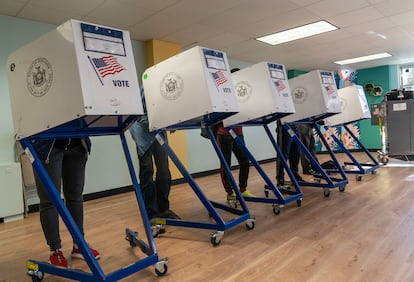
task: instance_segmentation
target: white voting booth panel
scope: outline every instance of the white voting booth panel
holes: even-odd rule
[[[262,62],[243,69],[232,74],[235,89],[240,109],[240,112],[227,118],[223,122],[224,126],[229,126],[239,124],[277,113],[283,113],[290,114],[295,112],[295,108],[292,99],[286,72],[284,65],[266,62]]]
[[[342,112],[338,114],[332,116],[326,119],[326,124],[333,126],[349,123],[360,120],[365,119],[371,118],[371,115],[365,93],[362,86],[358,85],[352,85],[338,90],[339,97],[341,101],[342,107]]]
[[[210,49],[197,46],[178,54],[147,69],[143,75],[143,83],[150,130],[162,129],[180,124],[184,126],[187,123],[195,123],[202,122],[203,115],[215,113],[237,113],[239,109],[226,54],[220,51]]]
[[[8,60],[8,73],[10,96],[15,130],[18,139],[38,133],[84,116],[105,115],[111,115],[115,117],[121,115],[138,115],[143,114],[138,82],[129,32],[74,20],[70,20],[11,54]]]
[[[282,119],[282,123],[287,123],[306,120],[309,119],[316,119],[323,116],[324,117],[339,113],[342,111],[334,77],[333,72],[320,70],[315,70],[288,80],[291,89],[292,97],[295,107],[295,113]]]

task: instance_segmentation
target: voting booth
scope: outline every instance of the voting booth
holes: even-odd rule
[[[139,87],[129,34],[128,32],[95,25],[74,20],[70,20],[58,27],[12,53],[8,60],[9,71],[8,76],[13,119],[16,136],[20,139],[61,125],[80,118],[86,117],[86,123],[93,127],[102,127],[111,126],[118,122],[119,117],[124,118],[129,115],[139,115],[143,114],[142,106],[139,94]],[[96,116],[106,116],[95,122]]]
[[[295,107],[295,113],[282,119],[282,123],[287,123],[299,121],[307,121],[319,120],[338,113],[342,111],[340,100],[338,94],[333,72],[320,70],[315,70],[290,79],[289,80],[289,84],[292,92],[292,96]]]
[[[187,169],[160,133],[163,131],[196,128],[205,128],[216,153],[222,164],[226,174],[229,178],[233,187],[238,187],[215,139],[210,126],[238,112],[239,108],[233,85],[232,78],[226,54],[220,51],[198,46],[196,46],[161,62],[145,70],[143,77],[143,84],[150,131],[155,131],[157,140],[165,150],[195,194],[206,209],[210,217],[207,221],[194,221],[183,219],[158,218],[153,221],[157,225],[169,225],[217,230],[209,236],[213,246],[219,245],[226,230],[244,222],[249,230],[254,228],[254,218],[251,218],[246,204],[242,198],[238,188],[233,189],[240,201],[241,209],[231,208],[222,204],[208,199]],[[234,214],[236,217],[228,221],[224,220],[218,209]]]
[[[149,68],[143,74],[143,84],[148,115],[150,130],[164,129],[178,127],[199,127],[204,121],[206,116],[211,118],[214,123],[238,112],[239,108],[235,94],[231,75],[226,54],[223,52],[202,47],[196,46]]]
[[[272,178],[268,176],[246,145],[234,132],[231,128],[234,126],[263,126],[272,144],[277,152],[278,156],[282,155],[267,124],[295,112],[286,72],[284,65],[267,62],[261,62],[233,73],[232,74],[240,110],[238,113],[227,118],[223,121],[223,125],[229,129],[231,135],[239,147],[244,153],[265,182],[265,197],[245,197],[245,201],[259,202],[268,204],[272,204],[274,213],[279,215],[281,207],[288,203],[296,201],[299,207],[301,205],[302,197],[302,193],[286,161],[284,163],[287,172],[292,176],[295,186],[288,189],[281,187],[277,187],[273,182]]]
[[[359,85],[352,85],[347,87],[339,89],[338,92],[339,98],[341,102],[342,108],[342,112],[335,115],[329,117],[325,120],[327,125],[333,126],[345,124],[350,123],[364,119],[371,118],[371,114],[365,94],[363,87]]]
[[[292,97],[295,107],[295,113],[287,116],[281,119],[282,126],[307,157],[317,173],[314,177],[314,181],[299,181],[299,185],[304,186],[309,186],[322,188],[325,197],[329,196],[333,188],[338,188],[342,193],[348,183],[345,173],[338,162],[318,126],[316,122],[320,121],[330,116],[340,113],[342,109],[333,72],[322,70],[314,70],[290,79],[289,83],[291,90]],[[301,141],[291,126],[300,124],[301,123],[308,123],[312,124],[322,142],[326,148],[333,162],[338,169],[339,177],[331,178]]]
[[[8,77],[14,127],[16,136],[39,178],[82,254],[91,272],[81,271],[57,267],[49,263],[33,260],[27,260],[27,270],[33,281],[40,281],[45,273],[56,275],[81,281],[116,281],[151,265],[155,265],[155,271],[159,276],[167,272],[167,260],[159,259],[153,240],[151,228],[125,137],[124,132],[143,110],[139,93],[139,88],[129,32],[75,20],[70,20],[12,53],[8,59]],[[138,246],[148,256],[143,259],[136,261],[118,270],[105,274],[90,250],[83,236],[61,198],[32,145],[34,140],[95,136],[100,135],[120,135],[146,234],[147,242],[139,238],[138,234],[127,228],[125,232],[131,247]]]
[[[240,108],[240,112],[227,118],[223,121],[224,126],[230,126],[238,124],[246,124],[258,122],[262,124],[293,113],[295,110],[291,95],[286,72],[284,65],[265,62],[261,62],[233,73],[232,76],[237,99]]]
[[[363,87],[359,85],[351,85],[349,86],[345,87],[338,90],[339,97],[342,105],[342,112],[338,114],[328,117],[325,121],[325,129],[343,153],[348,156],[349,160],[343,163],[344,172],[348,174],[355,174],[356,181],[361,181],[364,174],[373,173],[380,167],[378,162],[360,141],[351,127],[351,123],[361,120],[371,118],[371,114]],[[329,128],[334,126],[342,126],[345,131],[341,135],[357,144],[363,152],[370,162],[360,161],[362,156],[359,156],[359,160],[344,146],[342,141]],[[330,172],[337,172],[337,169],[331,169]]]

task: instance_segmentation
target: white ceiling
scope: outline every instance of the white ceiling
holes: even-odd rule
[[[229,58],[254,63],[265,61],[284,64],[288,69],[311,70],[316,69],[335,70],[339,68],[333,61],[384,52],[394,55],[389,58],[345,66],[356,69],[392,64],[404,64],[414,62],[414,0],[408,0],[208,0],[50,0],[0,0],[0,14],[58,25],[71,18],[130,31],[132,39],[141,40],[156,39],[178,43],[185,49],[198,45],[224,51]],[[272,46],[253,40],[256,37],[321,20],[321,18],[337,26],[339,30],[276,46]]]

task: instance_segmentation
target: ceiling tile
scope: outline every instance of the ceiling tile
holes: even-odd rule
[[[388,16],[396,15],[402,13],[403,13],[408,10],[414,10],[414,2],[411,0],[390,0],[386,1],[382,1],[381,3],[375,4],[375,6],[383,15]]]
[[[125,3],[117,2],[117,0],[107,0],[101,5],[92,11],[88,15],[89,17],[94,18],[119,25],[128,26],[132,26],[150,16],[155,12],[133,5],[128,5]]]
[[[322,18],[326,18],[338,15],[344,13],[361,9],[368,6],[370,4],[364,0],[348,0],[344,2],[343,0],[323,0],[310,5],[305,8]]]
[[[72,0],[68,1],[58,0],[30,0],[30,4],[34,6],[57,11],[61,11],[69,14],[73,14],[80,15],[84,16],[88,14],[94,9],[103,4],[106,0]]]
[[[25,6],[26,2],[25,0],[4,0],[0,1],[0,8],[1,14],[11,16],[16,16],[23,7]]]
[[[56,25],[60,25],[70,19],[80,19],[83,17],[78,14],[61,11],[49,8],[40,7],[32,4],[29,4],[19,13],[19,17],[35,21],[39,21]]]

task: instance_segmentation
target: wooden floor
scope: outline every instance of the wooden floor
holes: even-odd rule
[[[124,281],[285,281],[414,281],[414,167],[388,167],[378,169],[376,174],[363,175],[362,181],[356,181],[355,176],[349,174],[349,183],[343,193],[335,188],[329,197],[324,197],[321,188],[303,187],[303,202],[300,208],[294,202],[283,207],[279,215],[275,215],[270,204],[248,202],[250,212],[256,219],[254,230],[247,230],[244,223],[227,230],[219,246],[212,247],[209,236],[212,231],[203,229],[167,226],[167,233],[158,236],[155,241],[160,259],[168,256],[169,262],[167,275],[157,278],[152,265],[122,280]],[[99,262],[105,273],[109,273],[138,260],[147,257],[137,248],[131,248],[124,238],[125,227],[129,227],[145,237],[134,193],[127,193],[85,202],[85,228],[87,241],[101,252],[102,258]],[[44,241],[37,212],[20,221],[0,224],[0,282],[18,282],[32,280],[26,274],[25,263],[28,258],[40,260],[48,260],[48,249]],[[180,184],[172,187],[170,207],[184,219],[209,222],[208,214],[187,184]],[[210,200],[224,202],[225,195],[217,175],[195,179]],[[263,195],[263,181],[252,167],[248,186],[256,195]],[[71,246],[71,238],[62,223],[64,253],[69,257]],[[73,268],[89,271],[84,261],[68,259]],[[274,162],[263,165],[269,176],[274,177]],[[68,281],[62,278],[46,274],[44,281]],[[226,220],[233,218],[231,214],[221,212]]]

